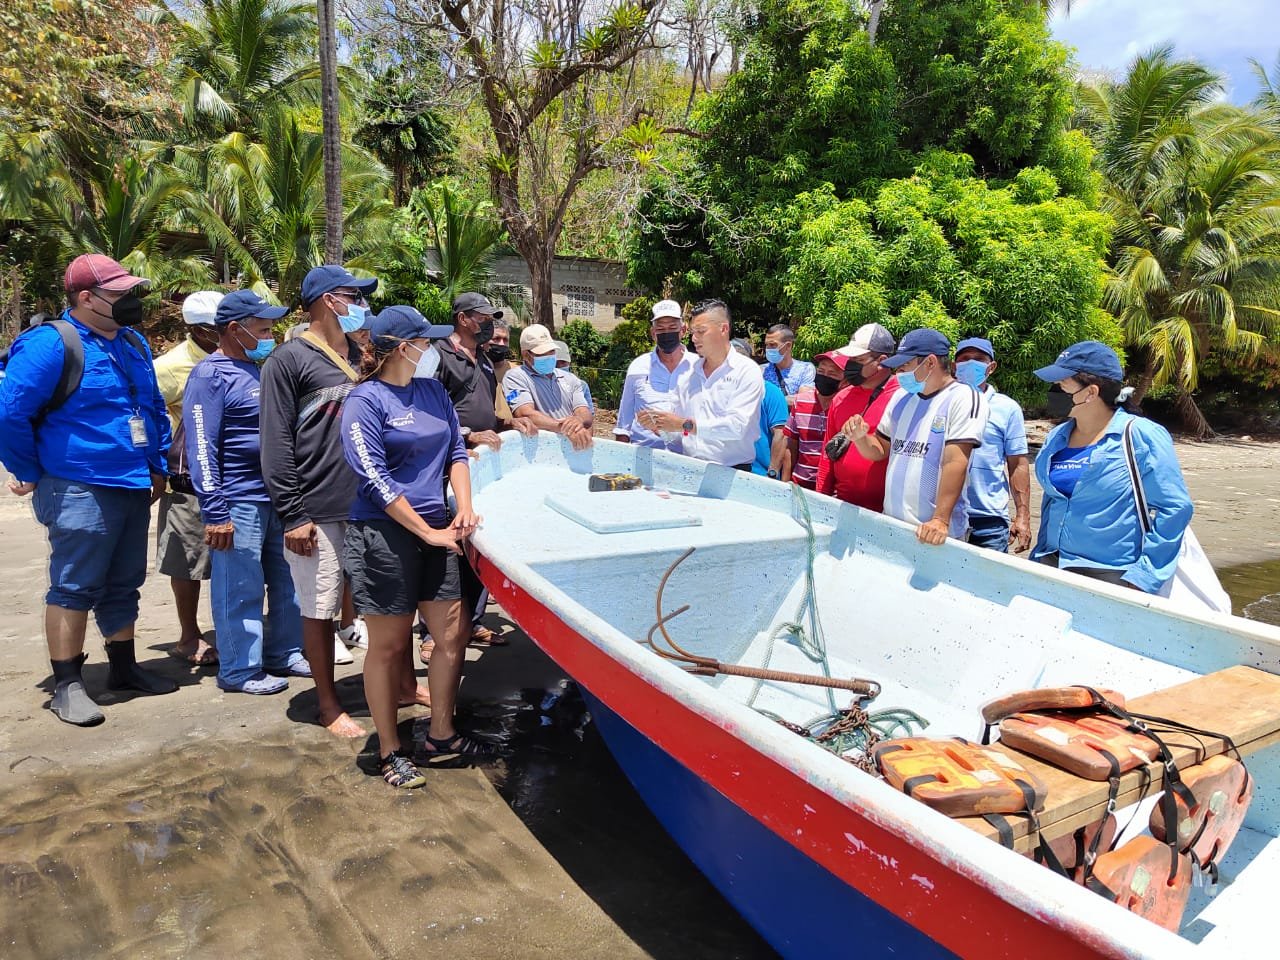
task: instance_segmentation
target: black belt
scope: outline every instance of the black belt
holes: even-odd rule
[[[196,493],[189,474],[169,474],[168,481],[169,490],[174,493],[195,495]]]

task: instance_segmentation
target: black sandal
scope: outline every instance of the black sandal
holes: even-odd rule
[[[476,738],[456,731],[453,736],[443,739],[436,739],[426,735],[419,747],[419,759],[428,762],[432,759],[457,758],[469,760],[480,760],[491,759],[497,756],[499,751],[496,745],[488,741]]]

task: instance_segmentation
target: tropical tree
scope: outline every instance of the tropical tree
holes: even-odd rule
[[[236,132],[215,143],[210,156],[211,185],[228,230],[215,236],[245,278],[265,295],[273,294],[286,304],[298,298],[302,278],[311,267],[325,261],[326,211],[322,135],[303,128],[295,114],[282,109],[259,119],[261,142]],[[349,269],[373,273],[390,253],[392,208],[386,170],[366,150],[350,144],[343,145],[343,200],[344,260]]]
[[[1081,90],[1082,123],[1097,141],[1099,166],[1104,177],[1103,207],[1115,219],[1113,274],[1106,287],[1105,303],[1122,321],[1131,357],[1141,370],[1137,398],[1154,386],[1172,388],[1185,429],[1201,439],[1213,433],[1194,398],[1201,365],[1212,352],[1239,363],[1274,354],[1280,342],[1280,141],[1276,127],[1261,115],[1221,104],[1222,79],[1195,61],[1177,60],[1168,46],[1136,58],[1122,81]]]
[[[397,66],[391,66],[370,79],[361,108],[362,119],[354,131],[354,139],[373,152],[392,174],[394,202],[399,206],[407,204],[414,189],[424,185],[433,177],[444,173],[455,144],[448,122],[441,113],[428,105],[420,82]]]
[[[433,189],[416,191],[412,208],[417,214],[427,241],[427,256],[437,274],[436,281],[449,301],[462,292],[484,289],[490,280],[496,245],[505,232],[491,203],[477,200],[467,201],[447,185],[443,184]]]

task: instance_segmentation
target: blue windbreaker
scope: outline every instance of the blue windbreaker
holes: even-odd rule
[[[222,524],[230,521],[229,504],[244,502],[267,503],[269,499],[260,461],[260,375],[258,366],[249,361],[232,359],[220,353],[212,353],[195,366],[186,384],[183,408],[183,422],[190,473],[205,524]]]
[[[1117,409],[1068,499],[1048,482],[1052,455],[1067,446],[1074,423],[1062,423],[1049,434],[1035,464],[1036,476],[1043,490],[1040,523],[1033,559],[1058,552],[1060,566],[1124,571],[1122,579],[1149,593],[1157,593],[1175,572],[1183,538],[1194,510],[1168,431],[1151,421]],[[1124,451],[1123,430],[1132,421],[1131,437],[1151,515],[1151,532],[1143,534]]]
[[[150,489],[152,472],[164,475],[171,431],[165,405],[157,385],[149,348],[143,357],[121,332],[111,341],[78,322],[68,311],[61,316],[76,328],[84,345],[84,373],[79,389],[39,424],[33,422],[54,393],[63,366],[64,350],[59,332],[51,326],[39,326],[15,340],[0,388],[0,460],[20,482],[36,482],[45,474],[86,484],[129,489]],[[146,446],[133,445],[129,421],[136,415],[142,418],[147,432]]]

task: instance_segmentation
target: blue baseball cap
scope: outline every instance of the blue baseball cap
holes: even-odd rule
[[[366,297],[373,293],[379,283],[377,278],[357,278],[342,266],[329,264],[314,267],[305,276],[301,285],[301,301],[303,308],[307,309],[324,294],[339,288],[349,287],[358,290]]]
[[[214,324],[220,327],[225,326],[233,322],[246,320],[252,318],[262,318],[274,321],[283,317],[289,312],[287,307],[272,305],[251,290],[238,290],[224,296],[218,304],[214,317]]]
[[[938,331],[928,328],[919,328],[906,334],[898,344],[897,351],[893,356],[881,361],[881,365],[894,370],[912,359],[930,356],[946,357],[950,355],[951,347],[950,341]]]
[[[380,351],[389,351],[398,343],[405,340],[423,339],[436,340],[450,336],[454,330],[453,325],[437,325],[429,323],[416,308],[406,305],[387,306],[369,321],[367,326],[375,348]]]
[[[963,340],[957,344],[955,352],[957,356],[966,349],[977,349],[992,360],[996,359],[995,353],[992,344],[988,339],[978,337],[974,337]]]
[[[1037,377],[1047,382],[1054,383],[1067,379],[1078,373],[1084,373],[1116,381],[1124,381],[1124,371],[1117,354],[1109,346],[1097,341],[1084,341],[1072,345],[1058,355],[1054,363],[1034,371]]]

